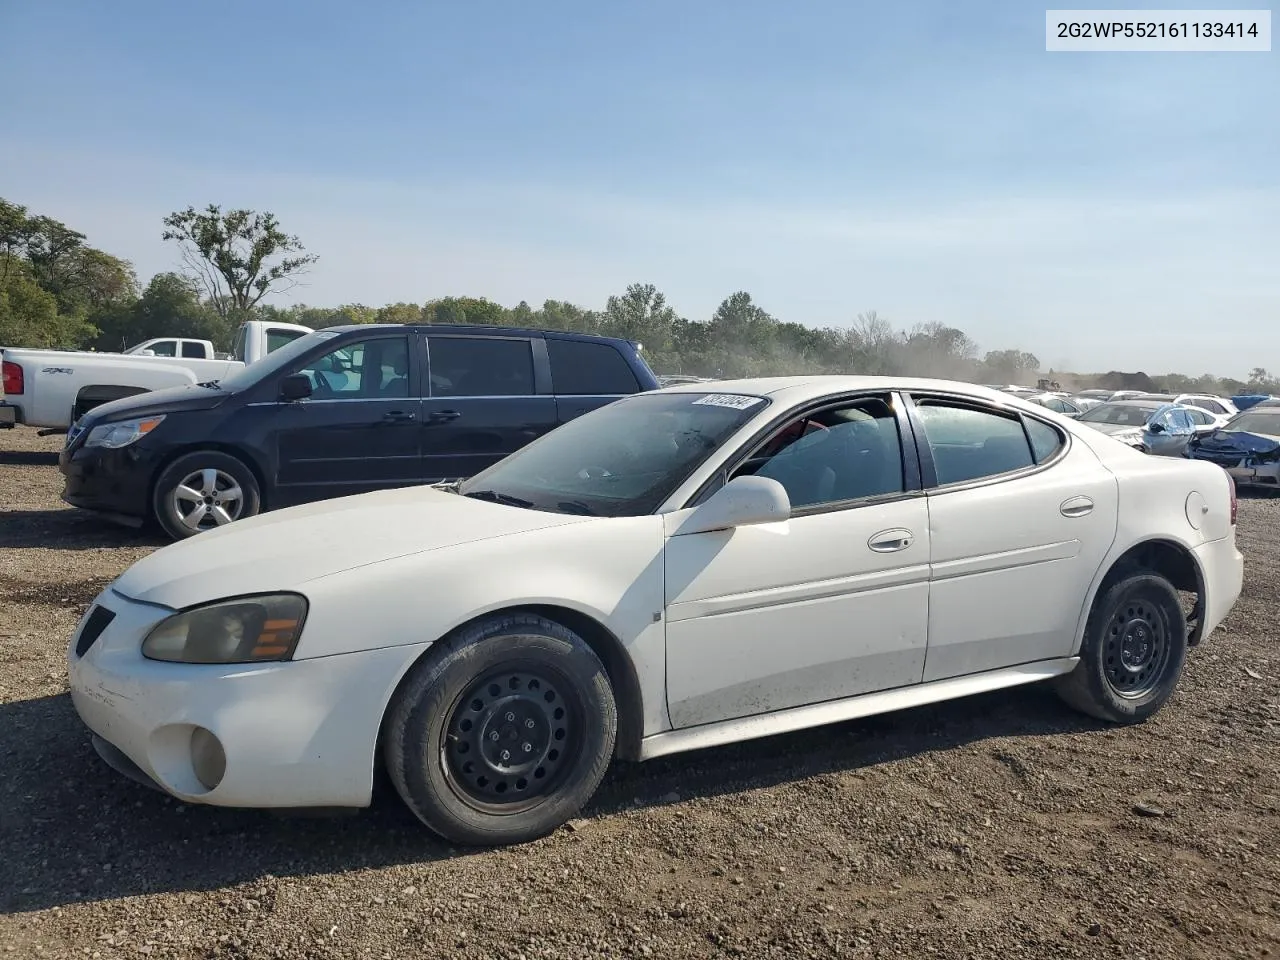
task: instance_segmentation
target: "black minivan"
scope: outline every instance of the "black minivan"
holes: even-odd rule
[[[95,407],[71,426],[60,459],[65,502],[133,525],[153,518],[177,540],[266,510],[374,490],[466,478],[570,419],[625,395],[659,387],[635,342],[584,334],[479,326],[377,324],[330,327],[302,337],[222,380],[132,396]]]

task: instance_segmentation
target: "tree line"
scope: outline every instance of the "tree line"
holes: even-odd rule
[[[683,317],[653,284],[633,284],[607,300],[602,309],[588,309],[568,301],[548,300],[536,308],[525,302],[509,307],[478,297],[448,296],[421,303],[280,307],[263,301],[296,285],[317,260],[297,237],[284,233],[273,214],[211,206],[176,211],[163,219],[162,238],[176,244],[184,270],[157,274],[141,288],[130,262],[88,245],[85,235],[54,219],[0,198],[0,345],[119,351],[148,338],[169,335],[212,340],[219,351],[229,349],[237,324],[249,318],[270,319],[318,328],[351,323],[457,323],[520,326],[604,334],[639,341],[656,372],[718,377],[813,373],[929,376],[996,384],[1034,382],[1042,373],[1037,356],[1018,349],[983,350],[963,331],[937,322],[900,330],[873,311],[860,313],[849,327],[814,327],[773,317],[742,290],[729,295],[707,319]],[[1258,367],[1247,382],[1216,377],[1113,372],[1087,375],[1048,371],[1048,376],[1069,388],[1104,387],[1215,393],[1280,392],[1280,382]]]

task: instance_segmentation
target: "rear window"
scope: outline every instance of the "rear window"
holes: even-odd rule
[[[204,358],[206,355],[203,344],[196,342],[184,342],[182,345],[182,356],[185,358]]]
[[[552,370],[553,392],[562,395],[615,395],[636,393],[639,389],[639,383],[623,355],[610,344],[568,340],[548,339],[547,343]]]

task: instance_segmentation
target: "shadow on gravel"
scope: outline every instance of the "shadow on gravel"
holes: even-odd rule
[[[59,459],[59,452],[21,450],[0,450],[0,466],[50,466],[57,467]]]
[[[267,877],[301,877],[492,853],[451,849],[423,829],[384,786],[371,809],[342,819],[186,806],[117,775],[97,758],[66,694],[0,705],[0,864],[0,913],[17,913],[145,894],[208,891],[247,882],[272,887]],[[629,808],[665,805],[674,793],[681,798],[708,797],[860,768],[996,737],[1038,735],[1103,728],[1065,709],[1047,689],[1030,687],[638,764],[615,764],[583,817],[602,817]]]
[[[75,550],[140,546],[161,546],[166,542],[159,535],[144,529],[137,529],[108,521],[87,513],[69,507],[64,509],[0,511],[0,548],[50,548],[62,550]]]

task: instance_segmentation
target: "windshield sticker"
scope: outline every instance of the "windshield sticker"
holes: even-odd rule
[[[693,401],[694,405],[708,405],[740,410],[749,408],[759,403],[763,402],[763,398],[742,395],[720,394],[713,394],[705,396]]]

